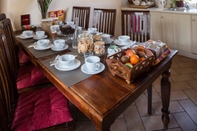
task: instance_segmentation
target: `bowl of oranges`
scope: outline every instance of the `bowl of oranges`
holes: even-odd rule
[[[153,61],[155,60],[155,56],[154,55],[151,51],[146,48],[142,46],[134,46],[134,47],[126,49],[123,50],[107,57],[106,62],[110,71],[112,75],[116,76],[116,75],[124,79],[129,84],[138,76],[142,74],[143,72],[148,71],[151,66]]]

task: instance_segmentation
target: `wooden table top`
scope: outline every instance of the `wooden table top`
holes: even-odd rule
[[[46,66],[42,64],[42,61],[51,58],[55,57],[57,54],[50,55],[42,58],[43,59],[35,58],[33,54],[25,47],[23,42],[18,40],[18,44],[20,48],[24,51],[35,65],[42,70],[45,75],[64,95],[80,110],[94,123],[98,131],[104,130],[108,130],[117,117],[133,102],[149,87],[150,87],[155,80],[164,72],[170,68],[172,61],[172,59],[178,51],[176,50],[171,50],[171,54],[168,55],[162,62],[157,65],[153,67],[147,72],[144,73],[135,79],[131,84],[127,84],[127,82],[121,78],[117,76],[113,76],[110,72],[105,62],[104,60],[103,62],[106,66],[105,70],[98,74],[93,75],[86,79],[77,83],[72,86],[68,87],[60,80],[57,78],[56,74],[51,73],[51,72]],[[69,52],[72,52],[72,49],[68,49]],[[59,55],[63,52],[58,52]]]

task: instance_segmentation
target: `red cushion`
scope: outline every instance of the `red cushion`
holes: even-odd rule
[[[60,91],[55,88],[57,87],[52,87],[50,88],[43,88],[35,91],[25,92],[20,94],[18,101],[17,107],[15,111],[14,118],[12,124],[11,129],[15,131],[29,131],[41,129],[52,126],[72,121],[73,120],[68,106],[68,100],[64,97]]]
[[[19,62],[21,64],[28,62],[30,62],[29,58],[27,56],[23,51],[19,50],[18,52]]]
[[[24,89],[23,88],[37,85],[49,82],[49,81],[39,69],[32,64],[28,64],[30,65],[23,65],[19,68],[18,72],[17,85],[18,90],[20,89]]]

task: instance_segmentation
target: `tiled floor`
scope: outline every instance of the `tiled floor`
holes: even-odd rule
[[[170,110],[171,114],[170,115],[169,129],[165,131],[197,131],[197,60],[196,60],[178,55],[173,59],[173,63],[171,69],[171,89]],[[161,119],[161,104],[160,91],[161,93],[160,86],[160,77],[153,84],[153,98],[152,103],[153,113],[151,116],[147,114],[147,94],[146,92],[143,94],[132,104],[119,116],[111,127],[111,131],[163,131],[163,125]],[[75,108],[73,108],[73,116],[76,116],[76,124],[75,131],[95,131],[95,128],[92,122],[87,118],[79,111]]]

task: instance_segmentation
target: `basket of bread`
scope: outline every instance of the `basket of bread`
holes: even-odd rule
[[[149,70],[152,65],[152,64],[155,59],[155,57],[153,53],[149,50],[143,46],[134,46],[134,47],[126,49],[123,50],[107,57],[106,62],[110,71],[112,75],[116,76],[116,75],[124,79],[128,84],[132,83],[133,80],[144,72]]]

